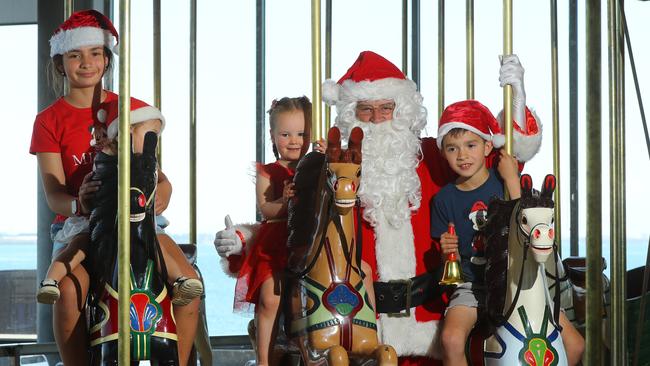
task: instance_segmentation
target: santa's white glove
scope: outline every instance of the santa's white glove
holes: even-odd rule
[[[525,131],[526,114],[525,110],[526,104],[526,96],[524,86],[524,70],[518,58],[515,54],[500,56],[501,64],[499,80],[501,88],[507,85],[512,85],[512,115],[517,124]]]
[[[229,215],[226,215],[225,220],[226,229],[216,232],[214,242],[215,248],[218,254],[222,257],[226,258],[232,255],[238,255],[242,253],[243,245],[242,241],[239,235],[237,234]]]

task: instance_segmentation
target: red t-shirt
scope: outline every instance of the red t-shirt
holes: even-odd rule
[[[96,116],[92,108],[77,108],[66,102],[64,98],[60,98],[37,115],[34,124],[30,150],[31,154],[47,152],[60,153],[65,176],[66,189],[69,194],[76,196],[85,175],[91,172],[95,155],[95,150],[90,144],[92,137],[91,128],[95,122]],[[95,110],[105,104],[118,100],[118,95],[107,90],[105,100]],[[55,223],[64,221],[66,217],[58,214],[54,221]]]

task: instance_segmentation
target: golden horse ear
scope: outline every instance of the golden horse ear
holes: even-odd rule
[[[339,159],[341,152],[340,130],[336,127],[331,127],[328,133],[328,141],[327,145],[326,154],[330,162],[335,162],[339,161]]]
[[[351,153],[350,161],[356,164],[361,164],[362,150],[362,140],[364,136],[362,129],[356,126],[351,132],[348,144],[348,149]]]

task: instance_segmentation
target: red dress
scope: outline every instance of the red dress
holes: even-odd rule
[[[288,237],[286,217],[263,221],[257,234],[256,243],[253,247],[252,252],[246,255],[239,271],[235,290],[234,311],[249,311],[251,304],[257,304],[259,299],[259,289],[263,282],[272,277],[273,273],[283,272],[287,264],[287,251],[286,242]],[[257,164],[257,170],[260,175],[266,177],[271,181],[272,194],[271,201],[282,197],[285,180],[291,180],[294,174],[293,170],[282,165],[278,161],[265,165]]]

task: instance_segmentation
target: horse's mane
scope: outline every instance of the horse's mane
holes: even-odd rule
[[[103,291],[105,283],[112,283],[117,260],[117,195],[118,185],[117,156],[113,156],[102,153],[98,153],[94,161],[95,167],[93,179],[103,182],[94,197],[93,206],[89,221],[90,242],[87,259],[89,265],[90,283],[89,295],[91,304],[97,304]],[[160,272],[162,278],[165,283],[168,275],[156,234],[154,206],[154,197],[146,197],[151,199],[151,204],[144,208],[146,215],[142,221],[130,224],[131,240],[131,263],[134,268],[141,268],[149,258],[153,260]],[[145,146],[143,154],[131,154],[131,186],[141,188],[148,194],[154,195],[153,188],[156,184],[156,178],[157,162],[155,154],[157,139],[156,135],[148,132],[145,138]],[[131,194],[131,208],[138,206],[137,195]]]
[[[320,217],[322,221],[325,217],[315,213],[327,208],[323,207],[317,207],[319,203],[323,203],[326,207],[331,200],[332,193],[325,184],[326,170],[326,158],[324,154],[317,152],[311,152],[303,157],[298,163],[294,177],[296,196],[289,202],[288,211],[288,236],[287,245],[289,250],[288,271],[295,273],[303,272],[309,248],[317,233],[316,234]]]
[[[546,197],[535,189],[522,193],[521,199],[508,201],[496,199],[491,202],[488,207],[488,221],[484,230],[486,239],[486,257],[487,261],[485,270],[486,298],[485,314],[478,317],[484,319],[479,328],[484,334],[492,334],[496,328],[505,321],[503,314],[507,290],[508,250],[511,220],[518,220],[511,215],[517,215],[522,209],[538,207],[554,208],[554,202],[551,196]]]
[[[87,257],[87,261],[89,265],[90,283],[89,295],[91,303],[98,302],[106,282],[111,280],[112,271],[115,265],[117,254],[117,229],[116,225],[117,207],[117,156],[113,156],[98,152],[94,161],[95,169],[92,179],[103,182],[95,195],[93,203],[94,207],[91,213],[89,221],[90,239],[90,244]]]
[[[486,242],[485,254],[487,261],[485,269],[486,299],[485,314],[479,314],[479,319],[483,319],[479,327],[484,334],[492,334],[495,329],[503,320],[502,312],[504,307],[507,287],[508,249],[508,245],[511,216],[519,200],[512,200],[508,201],[499,199],[495,199],[489,203],[487,216],[488,220],[484,230]]]

